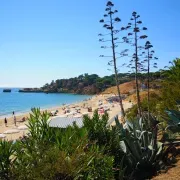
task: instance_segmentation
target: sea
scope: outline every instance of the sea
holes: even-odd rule
[[[92,97],[93,96],[87,95],[78,95],[74,94],[58,93],[47,93],[49,94],[43,93],[19,93],[19,88],[11,88],[12,91],[9,93],[2,92],[4,91],[2,90],[6,88],[0,88],[0,118],[5,117],[11,116],[13,111],[17,114],[22,114],[30,111],[32,110],[30,109],[34,107],[43,109],[56,107],[60,106],[64,104],[68,104],[77,103],[88,99]]]

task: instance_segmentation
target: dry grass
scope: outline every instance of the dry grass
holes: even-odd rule
[[[120,88],[121,93],[124,94],[129,94],[129,92],[135,90],[135,81],[132,81],[124,83],[119,86]],[[112,86],[114,87],[107,88],[102,94],[117,94],[117,87],[116,86]]]
[[[135,81],[132,81],[124,83],[119,86],[120,88],[121,94],[125,94],[129,95],[126,100],[128,101],[130,100],[135,103],[136,103],[136,95],[135,90],[136,92],[135,86],[136,88]],[[108,88],[103,92],[101,93],[104,94],[117,94],[117,87],[115,86]],[[140,97],[142,101],[144,99],[147,98],[147,92],[146,90],[141,92],[140,93]],[[154,95],[153,94],[157,95],[159,94],[159,90],[155,89],[150,89],[150,95]]]
[[[133,95],[128,96],[126,100],[129,100],[127,101],[131,100],[132,102],[136,102],[137,101],[136,94],[136,93],[131,94]],[[141,101],[146,98],[147,98],[147,91],[143,91],[141,92],[140,93],[140,97]],[[150,93],[151,97],[154,93],[154,95],[159,95],[159,91],[154,89],[150,89]]]

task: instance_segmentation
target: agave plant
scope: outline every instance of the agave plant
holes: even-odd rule
[[[167,125],[166,130],[168,130],[172,132],[173,133],[180,133],[180,112],[178,111],[173,110],[170,110],[166,111],[169,117],[168,123],[168,127]]]
[[[126,124],[127,125],[123,128],[121,124],[119,123],[117,119],[116,120],[116,124],[119,128],[121,130],[121,134],[123,137],[122,141],[120,141],[120,145],[124,153],[125,153],[127,169],[128,173],[130,173],[131,171],[130,179],[133,178],[138,179],[138,180],[147,178],[154,174],[160,169],[165,168],[165,167],[162,160],[163,152],[163,143],[157,141],[157,125],[151,128],[147,126],[146,125],[146,118],[141,117],[138,122],[137,124],[133,124],[127,121]]]

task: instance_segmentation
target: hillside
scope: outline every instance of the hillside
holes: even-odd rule
[[[116,92],[115,82],[115,78],[114,75],[100,77],[96,74],[92,74],[90,75],[86,73],[81,75],[77,77],[66,79],[57,79],[55,82],[54,80],[50,83],[45,84],[44,86],[40,88],[40,91],[50,93],[66,93],[85,94],[96,94],[104,92],[107,93],[111,93]],[[118,75],[119,81],[121,88],[122,93],[126,94],[134,92],[135,84],[133,80],[134,80],[134,73],[119,73]],[[152,80],[155,80],[160,78],[160,72],[155,72],[150,74]],[[143,80],[147,79],[147,74],[141,73],[143,74],[138,74],[140,80],[145,81]]]
[[[100,77],[96,74],[92,74],[90,75],[86,73],[81,75],[80,75],[77,77],[66,79],[58,79],[54,81],[54,80],[50,83],[46,83],[43,87],[39,88],[30,88],[32,89],[26,88],[19,91],[21,92],[36,92],[55,93],[65,93],[84,94],[97,94],[102,92],[106,89],[112,86],[115,86],[115,80],[114,75]],[[123,73],[118,75],[120,79],[120,83],[122,83],[130,81],[134,78],[132,74]]]
[[[137,99],[136,97],[136,93],[134,93],[130,95],[127,97],[128,102],[130,99],[131,101],[136,103]],[[147,99],[147,91],[145,90],[140,92],[140,97],[141,101],[145,99],[146,97]],[[153,96],[159,95],[159,90],[155,89],[150,89],[150,95]]]
[[[135,82],[134,80],[129,82],[124,83],[119,86],[121,91],[121,94],[127,95],[126,101],[127,99],[127,101],[131,101],[135,103],[136,103],[137,99],[136,100],[136,96]],[[157,97],[155,96],[159,95],[159,86],[160,88],[159,82],[154,81],[150,83],[150,87],[151,87],[150,91],[150,95]],[[146,85],[143,84],[143,85],[139,83],[140,87],[141,87],[140,92],[140,97],[141,101],[146,98],[147,98],[147,92]],[[115,86],[108,88],[104,91],[103,90],[102,94],[116,94],[117,96],[117,87]]]
[[[124,94],[129,94],[134,92],[135,90],[135,81],[132,81],[124,83],[119,86],[120,88],[121,93]],[[115,86],[108,88],[104,91],[101,93],[106,94],[117,94],[117,87]]]
[[[96,74],[92,74],[90,75],[86,73],[81,75],[77,77],[66,79],[60,79],[54,80],[53,79],[51,83],[46,83],[45,85],[40,88],[26,88],[19,91],[20,92],[32,92],[39,93],[37,92],[52,93],[64,93],[85,94],[89,94],[108,93],[116,93],[115,80],[115,79],[114,75],[100,77]],[[135,91],[134,74],[125,73],[122,73],[118,74],[121,90],[123,94],[130,94]],[[156,73],[152,73],[152,79],[156,79],[160,78],[160,74],[157,71]],[[148,77],[146,77],[147,75],[145,74],[139,74],[139,79],[143,81]]]
[[[136,90],[135,80],[131,80],[133,81],[126,82],[119,85],[121,93],[123,94],[127,94],[128,95],[133,94]],[[152,90],[153,92],[156,88],[156,90],[160,88],[161,88],[160,81],[159,79],[155,80],[154,80],[150,82],[150,87]],[[106,89],[106,90],[101,93],[105,94],[117,94],[117,87],[115,86],[113,86]],[[139,86],[141,91],[142,91],[146,90],[147,86],[147,81],[145,80],[143,80],[143,83],[139,81]]]

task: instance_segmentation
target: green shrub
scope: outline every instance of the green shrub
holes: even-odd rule
[[[50,128],[48,122],[48,116],[47,112],[41,114],[39,109],[33,109],[31,116],[30,114],[29,123],[30,133],[28,137],[20,141],[16,141],[16,151],[14,155],[16,159],[12,165],[11,172],[13,175],[13,179],[23,180],[28,179],[43,179],[51,180],[56,179],[113,179],[114,175],[113,169],[114,161],[114,157],[104,153],[105,148],[102,144],[100,148],[95,142],[88,139],[88,132],[85,127],[80,128],[74,123],[73,127],[68,127],[65,129],[54,128]]]
[[[2,140],[0,140],[0,179],[4,180],[9,179],[11,178],[11,174],[12,175],[10,170],[13,162],[14,160],[14,156],[13,158],[15,150],[13,143],[8,141]]]

